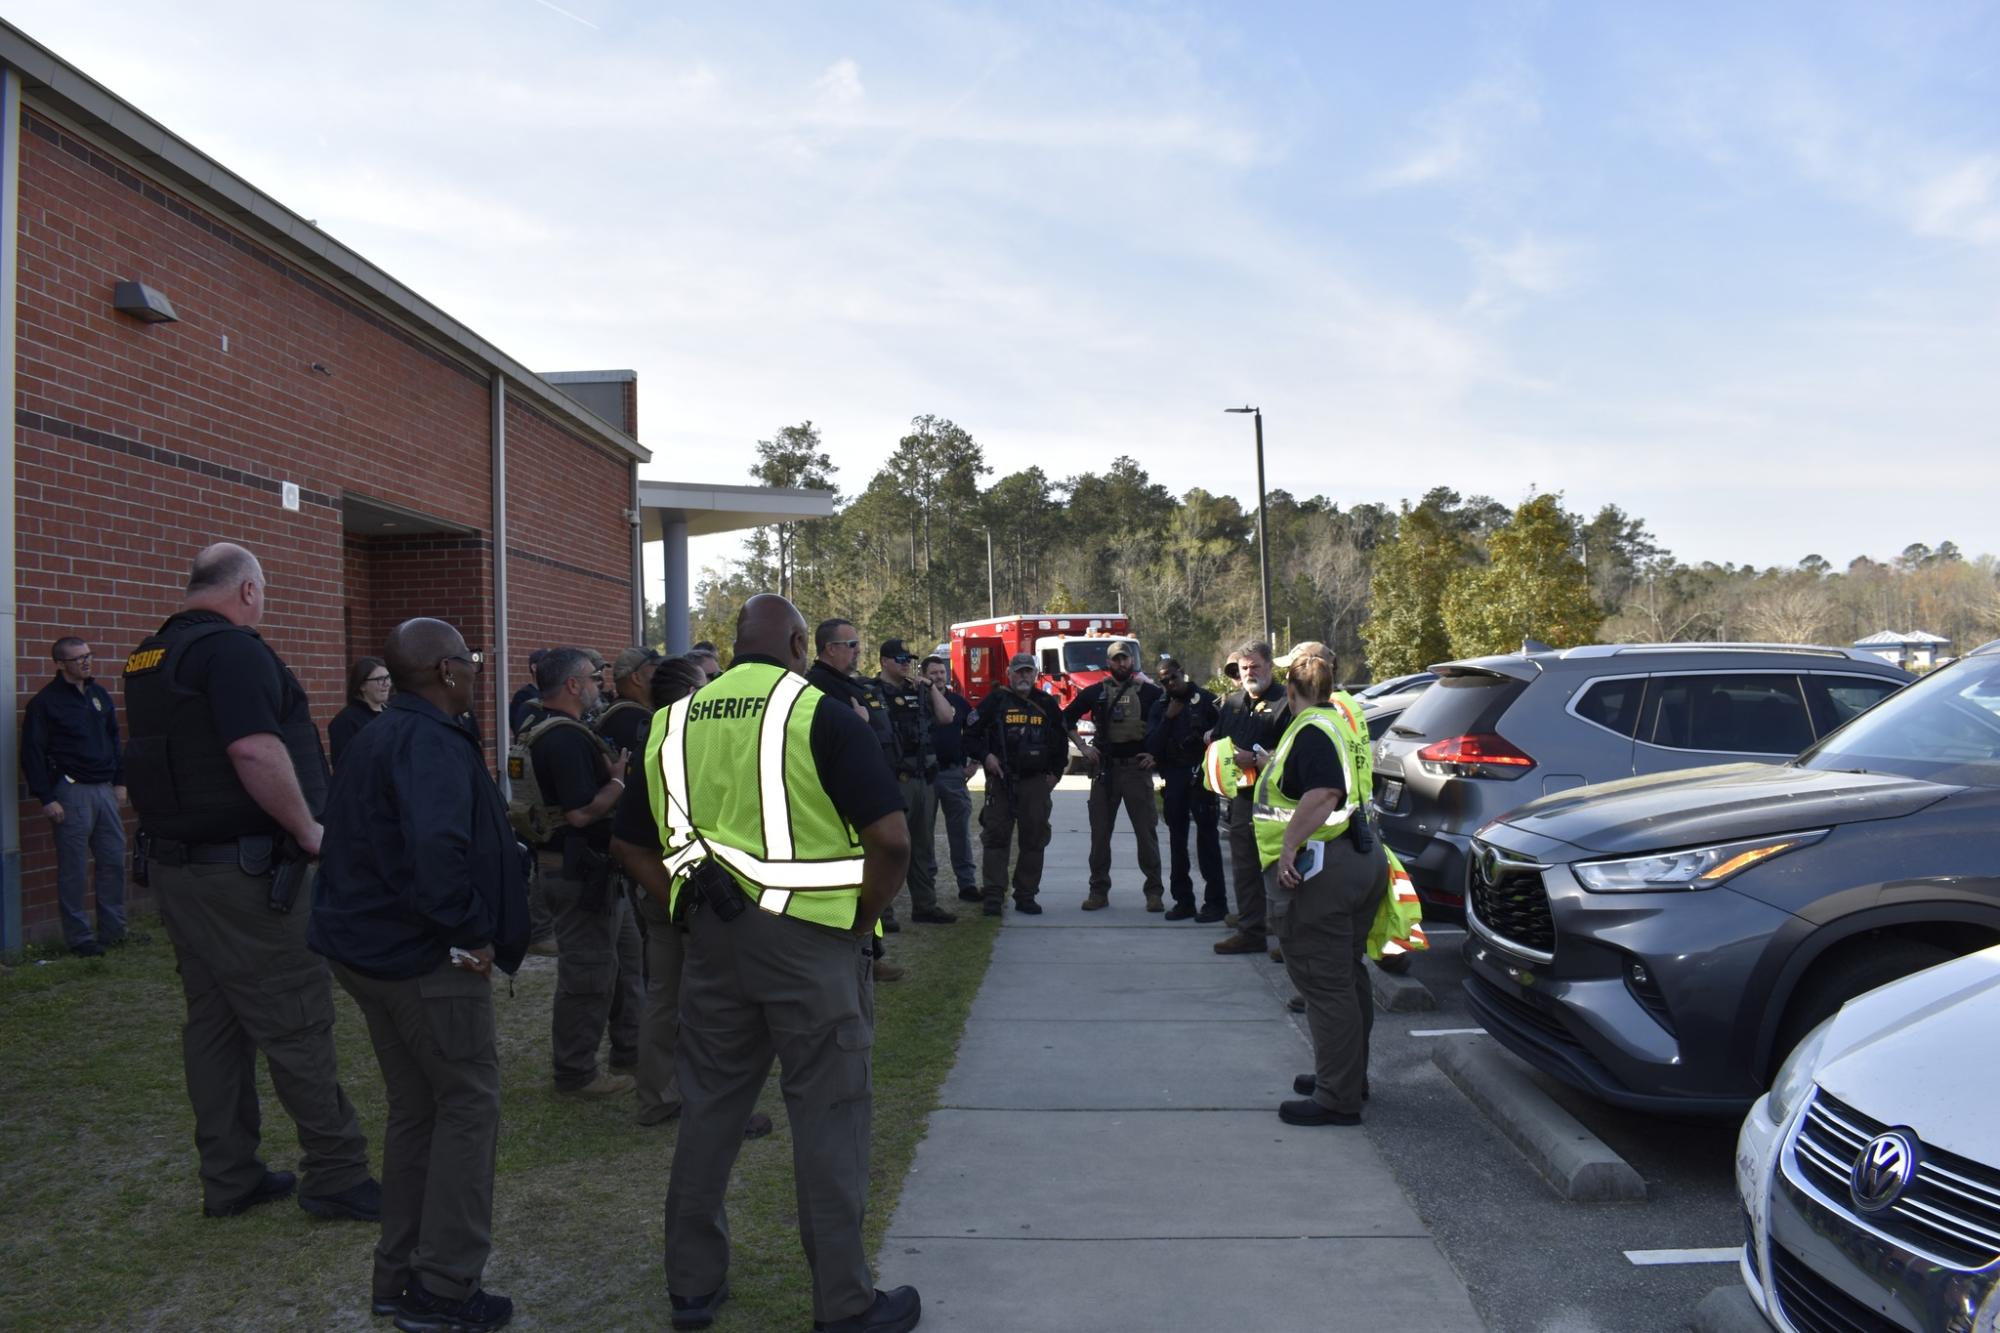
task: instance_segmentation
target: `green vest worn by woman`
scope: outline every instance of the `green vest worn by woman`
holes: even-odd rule
[[[1313,706],[1294,716],[1271,760],[1258,777],[1253,802],[1253,826],[1261,864],[1268,869],[1277,862],[1282,850],[1285,831],[1299,802],[1284,795],[1281,787],[1286,760],[1303,727],[1317,728],[1333,743],[1340,759],[1345,787],[1343,804],[1330,813],[1325,822],[1308,836],[1311,841],[1327,841],[1342,835],[1372,788],[1372,766],[1366,728],[1361,721],[1361,710],[1345,692],[1338,692],[1328,704]]]
[[[760,908],[836,929],[853,928],[865,859],[857,832],[837,811],[820,779],[811,751],[810,730],[822,693],[799,676],[769,663],[740,663],[692,695],[655,714],[645,750],[653,818],[660,829],[664,864],[674,877],[672,905],[676,910],[687,872],[712,854]]]

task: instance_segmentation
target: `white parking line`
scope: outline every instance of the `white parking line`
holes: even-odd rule
[[[1743,1250],[1737,1247],[1643,1250],[1627,1250],[1622,1253],[1634,1266],[1652,1266],[1721,1263],[1737,1262]]]
[[[1415,1037],[1434,1037],[1464,1035],[1484,1035],[1485,1031],[1484,1027],[1465,1027],[1467,1028],[1425,1029],[1412,1030],[1408,1035]]]

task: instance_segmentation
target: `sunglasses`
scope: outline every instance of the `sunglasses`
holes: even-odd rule
[[[861,640],[856,639],[837,639],[828,641],[828,646],[856,649],[860,646]]]

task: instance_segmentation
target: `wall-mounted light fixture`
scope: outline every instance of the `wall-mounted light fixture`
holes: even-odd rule
[[[121,281],[116,284],[114,295],[114,309],[150,324],[177,322],[178,318],[169,300],[163,293],[137,281]]]

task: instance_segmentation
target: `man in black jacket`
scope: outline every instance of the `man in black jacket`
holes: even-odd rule
[[[1136,678],[1130,645],[1120,641],[1109,652],[1110,677],[1082,690],[1063,712],[1063,720],[1094,770],[1089,799],[1091,834],[1088,894],[1081,908],[1087,912],[1107,907],[1110,882],[1110,842],[1119,806],[1123,806],[1134,832],[1147,912],[1164,912],[1153,785],[1154,756],[1145,747],[1147,714],[1162,695],[1158,686]],[[1075,730],[1079,719],[1088,713],[1095,728],[1089,745],[1083,745]]]
[[[21,733],[20,759],[28,787],[50,823],[57,847],[59,904],[65,945],[79,956],[95,956],[125,940],[125,833],[121,809],[126,801],[115,704],[93,674],[92,646],[74,636],[58,639],[50,650],[58,673],[28,704]],[[84,907],[91,877],[86,873],[94,857],[96,932]]]
[[[1249,954],[1265,952],[1267,927],[1262,867],[1255,841],[1252,792],[1258,760],[1274,752],[1291,719],[1285,688],[1275,682],[1271,646],[1261,641],[1243,644],[1232,656],[1242,688],[1223,701],[1212,738],[1233,741],[1239,770],[1251,776],[1226,803],[1230,863],[1238,901],[1236,932],[1212,946],[1220,954]]]
[[[498,1328],[511,1316],[512,1301],[481,1289],[481,1275],[491,1247],[492,1196],[500,1112],[500,1080],[490,973],[495,964],[511,975],[522,960],[528,936],[525,859],[476,740],[453,719],[470,708],[480,663],[452,625],[418,618],[396,628],[385,653],[398,692],[382,715],[354,739],[329,793],[308,944],[325,957],[364,1015],[387,1089],[381,1236],[374,1255],[373,1312],[394,1315],[402,1330]]]
[[[1154,757],[1164,785],[1164,810],[1170,853],[1169,887],[1175,904],[1165,915],[1168,920],[1222,921],[1226,914],[1226,895],[1218,831],[1219,804],[1216,795],[1205,788],[1199,774],[1207,735],[1216,725],[1219,703],[1214,695],[1192,682],[1176,658],[1162,656],[1159,679],[1164,693],[1149,712],[1146,747]],[[1195,909],[1188,846],[1191,824],[1205,892],[1200,913]]]

